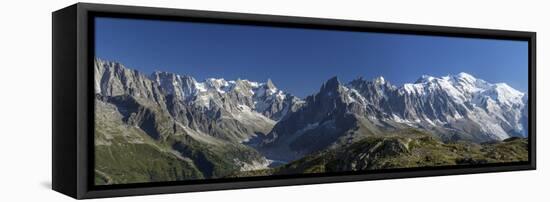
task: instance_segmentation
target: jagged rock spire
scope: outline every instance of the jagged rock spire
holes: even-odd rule
[[[328,80],[323,84],[322,91],[325,90],[339,89],[337,88],[340,86],[340,82],[337,77],[338,76],[335,76],[333,77]]]
[[[276,86],[275,86],[270,78],[269,77],[266,83],[266,87],[269,89],[276,89]]]

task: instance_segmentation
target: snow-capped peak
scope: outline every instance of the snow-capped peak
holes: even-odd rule
[[[268,79],[265,85],[266,88],[268,89],[277,90],[277,88],[273,83],[271,79]]]
[[[491,88],[485,91],[480,95],[482,96],[486,96],[502,104],[507,106],[520,105],[524,105],[524,96],[525,94],[515,89],[504,83],[499,83],[491,85]]]
[[[206,86],[210,89],[216,90],[217,92],[221,93],[225,93],[231,89],[234,83],[235,82],[229,82],[222,78],[209,78],[205,80]]]
[[[415,84],[420,83],[425,83],[433,81],[435,78],[435,77],[428,75],[423,75],[419,78],[418,78],[416,82],[415,83]]]
[[[461,82],[471,83],[475,83],[479,80],[470,74],[463,72],[461,72],[455,75],[449,75],[440,77],[436,77],[429,75],[423,75],[419,78],[417,80],[415,83],[426,83],[435,82],[446,81],[451,82],[453,83],[463,81]]]
[[[521,97],[525,94],[509,86],[508,84],[504,83],[497,83],[493,85],[495,86],[494,88],[501,92],[509,96],[506,97]]]
[[[239,100],[235,101],[241,104],[247,104],[250,108],[258,110],[266,110],[271,109],[273,103],[284,102],[289,94],[278,89],[269,78],[265,83],[252,81],[244,79],[231,80],[227,80],[223,78],[208,78],[200,82],[196,81],[192,76],[180,75],[164,72],[154,72],[150,78],[158,84],[166,93],[175,95],[178,99],[198,105],[209,109],[216,105],[223,106],[223,100],[228,98],[223,94],[234,93],[238,94]],[[299,102],[294,99],[290,99],[291,102]]]
[[[375,78],[374,81],[375,83],[380,84],[385,84],[386,82],[384,78],[385,77],[379,76]]]
[[[225,79],[221,78],[209,78],[205,81],[209,86],[218,88],[228,86],[229,84]]]
[[[361,96],[354,97],[350,94],[349,102],[359,102],[364,100],[366,110],[381,110],[376,119],[383,117],[397,122],[411,124],[427,124],[431,127],[436,126],[450,127],[454,129],[462,130],[464,126],[452,124],[467,122],[480,127],[480,131],[490,139],[504,139],[508,137],[526,134],[526,128],[521,121],[525,115],[525,109],[528,99],[525,94],[504,83],[498,83],[492,84],[465,72],[456,74],[438,77],[423,75],[414,83],[406,83],[399,87],[382,89],[372,87],[367,84],[371,83],[360,79],[353,80],[349,86],[351,92],[355,89]],[[389,103],[403,103],[400,109]],[[371,82],[376,84],[377,79]]]
[[[475,82],[477,79],[473,76],[470,74],[463,72],[461,72],[454,77],[456,77],[460,79],[461,79],[471,82]]]

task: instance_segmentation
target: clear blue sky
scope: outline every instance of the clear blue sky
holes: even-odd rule
[[[348,82],[361,76],[367,79],[382,76],[395,85],[413,82],[423,74],[441,76],[466,72],[493,83],[504,82],[523,92],[527,91],[528,42],[408,35],[353,32],[271,27],[180,22],[107,18],[96,18],[96,56],[106,60],[117,61],[148,74],[158,70],[193,76],[198,80],[214,77],[232,80],[239,78],[264,82],[270,77],[279,88],[298,96],[304,97],[318,91],[322,83],[331,77],[338,76],[340,81]]]

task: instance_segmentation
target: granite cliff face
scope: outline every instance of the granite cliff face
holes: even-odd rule
[[[131,70],[118,63],[104,61],[96,59],[95,71],[96,95],[104,101],[115,104],[123,108],[145,106],[152,108],[167,117],[174,124],[173,129],[187,131],[194,133],[204,133],[219,138],[235,142],[244,141],[260,133],[264,134],[270,131],[273,125],[287,113],[295,111],[303,102],[298,98],[280,90],[269,80],[265,83],[261,83],[245,80],[227,81],[223,79],[208,79],[203,82],[197,82],[193,77],[164,72],[156,72],[148,76],[135,70]]]

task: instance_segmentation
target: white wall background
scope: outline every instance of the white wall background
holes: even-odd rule
[[[550,63],[550,27],[548,23],[550,6],[544,1],[509,1],[505,0],[489,1],[464,0],[451,2],[436,0],[390,0],[371,2],[364,0],[355,1],[345,0],[322,1],[276,0],[235,0],[231,1],[199,0],[159,0],[155,1],[147,0],[136,1],[124,0],[120,1],[89,1],[97,3],[112,3],[132,5],[240,12],[390,22],[534,31],[538,33],[538,128],[538,171],[532,171],[391,180],[285,187],[163,195],[101,199],[112,201],[263,201],[383,201],[537,201],[550,200],[549,188],[550,184],[550,145],[548,136],[550,119],[547,115],[550,111],[548,105],[550,93],[546,88],[550,87],[550,73],[548,67]],[[0,3],[0,104],[0,201],[67,201],[71,199],[50,190],[51,182],[51,12],[74,3],[68,0],[43,1],[5,0]]]

